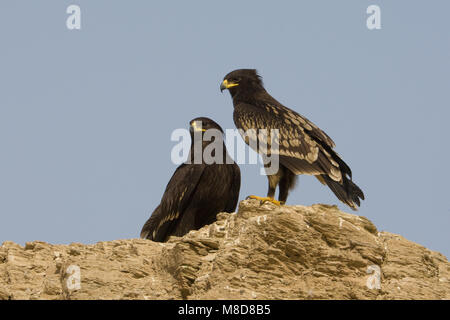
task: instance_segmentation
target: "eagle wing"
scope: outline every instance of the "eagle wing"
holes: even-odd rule
[[[235,163],[232,164],[233,168],[233,179],[232,181],[229,195],[230,195],[225,208],[225,212],[229,212],[230,213],[235,211],[238,201],[241,182],[241,175],[239,166]]]
[[[184,213],[190,202],[191,197],[196,189],[202,175],[206,166],[205,164],[182,164],[175,171],[166,188],[160,204],[154,211],[151,216],[144,225],[141,232],[141,237],[155,241],[165,241],[167,237],[175,227],[178,220],[182,218]]]
[[[269,135],[271,129],[278,129],[278,137],[274,137],[274,142],[278,143],[280,163],[296,174],[320,175],[325,174],[335,181],[342,182],[342,173],[348,173],[351,177],[351,172],[348,167],[333,150],[335,145],[333,141],[329,136],[310,121],[289,108],[283,106],[277,102],[270,102],[264,101],[262,104],[256,105],[241,103],[235,106],[234,119],[236,126],[244,131],[251,129],[266,129]],[[250,133],[242,138],[252,147],[251,141],[257,142],[259,146],[264,137]],[[258,152],[266,155],[269,151],[260,148]],[[266,140],[268,150],[270,147],[270,136]],[[272,151],[276,153],[276,149]]]

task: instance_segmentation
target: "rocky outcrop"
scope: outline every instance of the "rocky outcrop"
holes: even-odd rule
[[[0,299],[450,299],[450,264],[442,254],[431,251],[398,235],[379,231],[368,219],[339,211],[337,207],[324,205],[278,207],[269,203],[261,205],[257,200],[242,201],[236,214],[219,213],[218,221],[197,231],[193,231],[181,238],[171,238],[169,242],[162,244],[140,239],[122,240],[86,245],[75,243],[68,245],[53,245],[37,241],[22,246],[6,241],[0,248]]]

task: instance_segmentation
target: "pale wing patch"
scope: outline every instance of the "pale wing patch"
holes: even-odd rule
[[[342,176],[341,171],[337,168],[335,167],[331,167],[329,175],[329,177],[333,179],[334,181],[341,182],[342,178]]]
[[[241,128],[245,131],[252,129],[266,129],[268,133],[272,129],[279,129],[279,137],[274,138],[274,142],[279,146],[279,155],[284,157],[282,161],[288,161],[289,165],[285,164],[290,170],[297,174],[311,174],[316,175],[323,174],[327,174],[335,181],[342,182],[342,175],[339,165],[318,141],[324,142],[333,149],[335,143],[322,131],[314,124],[306,118],[287,108],[283,109],[270,105],[266,105],[264,110],[270,113],[271,117],[255,114],[240,117],[239,122]],[[267,154],[270,146],[270,140],[263,134],[259,132],[243,137],[245,142],[251,146],[259,146],[258,153]],[[272,150],[272,153],[276,154],[277,150]],[[259,141],[261,143],[250,143]],[[268,148],[265,147],[266,142]]]

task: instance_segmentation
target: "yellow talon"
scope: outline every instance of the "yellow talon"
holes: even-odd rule
[[[278,206],[281,206],[282,204],[281,202],[274,199],[275,198],[267,197],[261,197],[253,195],[251,195],[246,198],[248,199],[253,199],[260,200],[262,204],[263,203],[266,202],[270,202]]]

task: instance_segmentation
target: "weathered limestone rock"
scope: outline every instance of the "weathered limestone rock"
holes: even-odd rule
[[[28,243],[23,247],[11,242],[5,242],[0,248],[0,299],[450,299],[450,264],[442,254],[431,251],[398,235],[380,231],[366,218],[342,212],[335,207],[326,205],[278,207],[269,203],[261,205],[255,200],[241,201],[237,214],[219,213],[217,222],[179,238],[174,237],[164,244],[139,239],[119,240],[88,245],[75,243],[68,245],[53,245],[38,241]]]

